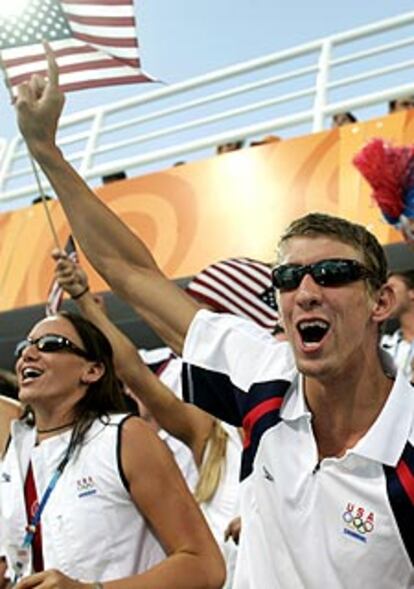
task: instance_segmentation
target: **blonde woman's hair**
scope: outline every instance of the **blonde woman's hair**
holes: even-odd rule
[[[216,492],[225,468],[225,463],[228,435],[218,420],[215,419],[208,439],[200,470],[199,476],[194,495],[197,502],[202,503],[210,501]]]

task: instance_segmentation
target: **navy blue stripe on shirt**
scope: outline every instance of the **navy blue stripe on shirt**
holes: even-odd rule
[[[241,390],[233,383],[228,375],[216,371],[194,366],[187,363],[183,363],[182,377],[183,393],[184,400],[192,403],[226,422],[236,426],[241,426],[246,415],[264,401],[277,397],[282,399],[292,383],[283,379],[254,383],[248,391]]]
[[[414,565],[414,446],[408,442],[401,457],[399,462],[395,468],[384,465],[384,470],[386,478],[388,497],[404,544],[412,564]]]
[[[183,363],[181,375],[182,377],[182,392],[184,400],[193,404],[213,415],[219,419],[237,427],[241,427],[243,417],[237,402],[237,396],[235,393],[235,388],[228,376],[224,374]]]
[[[185,400],[193,403],[216,417],[237,427],[243,426],[245,436],[242,463],[241,477],[244,478],[251,473],[254,460],[260,440],[264,432],[275,425],[280,421],[279,413],[283,398],[290,386],[290,382],[283,380],[277,380],[258,383],[253,384],[248,392],[244,392],[234,385],[227,375],[186,364],[184,364],[182,373],[183,381],[183,396]]]

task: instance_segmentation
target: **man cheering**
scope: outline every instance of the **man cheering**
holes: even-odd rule
[[[242,532],[234,589],[321,589],[393,589],[414,588],[414,395],[403,373],[396,376],[379,349],[379,327],[391,313],[395,295],[386,281],[386,264],[383,252],[375,237],[363,227],[335,217],[315,213],[293,222],[280,239],[273,279],[288,343],[281,343],[247,320],[205,311],[164,276],[146,247],[91,191],[63,157],[54,140],[63,100],[58,88],[58,72],[53,56],[48,48],[49,78],[47,83],[36,77],[20,88],[17,103],[19,125],[31,151],[54,187],[68,218],[74,234],[91,263],[117,293],[130,303],[160,334],[168,344],[184,357],[188,397],[219,417],[245,429],[241,510]]]

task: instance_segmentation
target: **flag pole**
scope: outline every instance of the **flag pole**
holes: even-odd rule
[[[51,231],[55,247],[61,251],[61,248],[57,233],[50,212],[47,202],[46,195],[43,188],[39,172],[37,168],[36,163],[27,145],[27,143],[24,137],[22,137],[28,151],[28,155],[39,192],[41,200],[46,216],[47,222]],[[8,91],[12,105],[15,102],[9,78],[2,58],[1,51],[0,52],[0,68],[2,72],[5,85]]]

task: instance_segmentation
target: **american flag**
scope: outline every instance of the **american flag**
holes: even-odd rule
[[[63,299],[64,290],[55,279],[50,289],[46,305],[45,312],[46,316],[55,315],[59,310]],[[72,236],[70,235],[66,243],[64,250],[70,259],[74,262],[78,262],[78,257],[75,242]]]
[[[135,23],[133,0],[28,0],[21,13],[7,16],[3,10],[0,16],[0,53],[9,84],[12,89],[35,73],[42,75],[47,74],[47,66],[42,41],[47,39],[55,55],[60,71],[60,87],[64,92],[101,86],[152,81],[141,69]]]
[[[186,291],[196,299],[211,306],[215,311],[226,312],[251,319],[272,333],[278,323],[279,319],[276,300],[271,278],[271,267],[262,262],[247,258],[231,258],[212,264],[197,274],[187,286]]]

